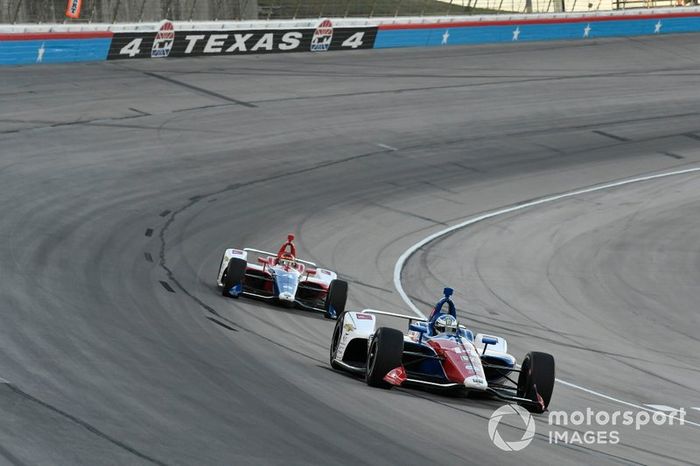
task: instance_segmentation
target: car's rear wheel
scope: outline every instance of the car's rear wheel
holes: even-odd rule
[[[222,278],[224,285],[222,292],[223,296],[232,297],[237,297],[230,294],[231,288],[242,284],[244,279],[247,266],[247,262],[245,260],[238,258],[231,258]]]
[[[403,333],[396,329],[385,327],[380,327],[373,336],[368,352],[366,378],[366,383],[370,386],[382,388],[391,388],[392,385],[383,380],[388,372],[400,366],[402,362],[403,350]]]
[[[552,396],[555,380],[555,362],[553,356],[547,353],[539,352],[530,352],[525,357],[521,366],[521,371],[519,375],[517,393],[518,397],[530,399],[534,403],[521,403],[525,408],[532,412],[541,413],[546,410],[550,402]]]
[[[336,318],[345,311],[346,301],[347,303],[348,285],[346,281],[336,279],[331,281],[328,290],[325,303],[326,317],[331,318]]]

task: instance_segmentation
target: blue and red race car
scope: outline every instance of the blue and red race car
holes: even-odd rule
[[[528,352],[519,367],[514,356],[507,353],[507,341],[500,337],[483,334],[476,335],[458,323],[455,306],[451,298],[453,289],[445,288],[443,297],[436,305],[427,321],[414,317],[368,309],[358,312],[346,312],[340,315],[333,333],[330,350],[330,363],[333,368],[362,375],[370,386],[389,388],[396,386],[419,386],[463,392],[480,392],[503,400],[518,403],[530,411],[540,413],[545,411],[551,399],[555,381],[555,360],[550,354],[539,352]],[[408,320],[407,334],[390,327],[377,327],[377,316],[395,317]]]

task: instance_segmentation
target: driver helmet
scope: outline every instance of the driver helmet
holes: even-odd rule
[[[293,255],[289,253],[283,253],[280,258],[278,262],[281,265],[292,267],[295,265],[295,260]]]
[[[449,314],[443,314],[438,317],[435,322],[434,326],[436,334],[445,333],[443,334],[453,335],[457,334],[458,323],[456,318]]]

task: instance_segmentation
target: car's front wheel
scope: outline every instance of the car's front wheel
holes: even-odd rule
[[[347,303],[348,285],[346,281],[335,279],[337,280],[332,280],[329,286],[326,298],[325,307],[326,312],[325,316],[329,318],[336,318],[345,311],[346,301]]]
[[[550,402],[552,396],[555,380],[555,361],[551,354],[540,352],[530,352],[525,357],[522,363],[518,381],[517,396],[523,398],[527,398],[533,402],[520,404],[531,412],[541,413],[546,410]]]
[[[247,267],[247,263],[245,260],[238,258],[231,258],[222,278],[222,281],[224,285],[222,292],[223,296],[232,297],[238,297],[238,295],[231,294],[231,289],[237,286],[242,286]]]
[[[396,329],[385,327],[380,327],[373,336],[368,352],[366,378],[366,383],[370,386],[382,388],[392,388],[391,384],[387,383],[384,379],[388,372],[400,366],[402,362],[403,350],[403,333]]]

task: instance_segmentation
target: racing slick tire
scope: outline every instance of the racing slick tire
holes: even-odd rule
[[[391,384],[387,383],[384,379],[388,372],[400,366],[402,362],[404,337],[402,331],[387,327],[380,327],[376,332],[369,347],[367,360],[366,381],[367,385],[380,388],[392,388]]]
[[[348,284],[346,281],[336,279],[331,281],[328,290],[325,303],[325,316],[332,319],[337,317],[344,312],[347,300]]]
[[[338,364],[335,360],[336,355],[342,334],[343,327],[344,313],[343,313],[338,316],[333,332],[330,349],[330,364],[333,369],[338,370],[343,370],[342,366]]]
[[[244,278],[247,267],[247,263],[245,260],[238,258],[232,258],[229,262],[222,278],[223,285],[222,295],[228,297],[234,297],[229,293],[230,289],[239,284],[241,284]]]
[[[529,352],[525,357],[522,363],[518,380],[517,397],[526,398],[533,401],[535,403],[519,403],[530,412],[541,413],[546,410],[550,402],[553,391],[555,380],[555,362],[553,356],[547,353],[539,352]]]
[[[219,262],[219,267],[217,270],[217,275],[218,274],[221,273],[221,266],[223,266],[226,256],[225,251],[220,261]],[[226,271],[224,269],[224,273],[220,276],[222,277],[217,276],[217,284],[220,278],[222,282],[223,284],[223,280]]]

